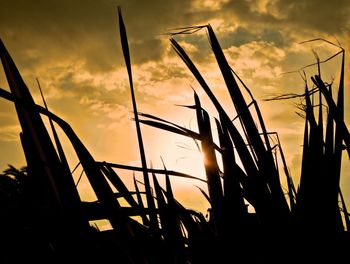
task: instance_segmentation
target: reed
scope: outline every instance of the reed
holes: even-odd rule
[[[174,50],[189,69],[215,107],[216,112],[215,127],[218,133],[219,143],[215,143],[210,115],[202,106],[199,96],[194,92],[194,104],[187,107],[195,112],[199,131],[194,131],[154,115],[138,112],[132,73],[132,66],[126,29],[119,7],[118,13],[121,44],[128,76],[140,155],[141,167],[96,161],[69,124],[49,110],[39,83],[39,87],[45,107],[36,104],[4,44],[0,40],[0,56],[11,92],[0,88],[0,97],[14,103],[22,130],[20,137],[27,162],[26,170],[18,170],[11,165],[0,177],[0,248],[7,263],[18,263],[35,259],[39,263],[61,263],[66,260],[90,263],[118,261],[122,263],[219,263],[230,262],[253,263],[277,263],[283,258],[288,263],[297,263],[300,259],[318,261],[329,259],[340,261],[344,255],[338,254],[349,246],[349,214],[340,187],[340,177],[343,149],[350,153],[350,135],[344,120],[344,71],[345,51],[341,49],[342,60],[337,100],[333,98],[332,86],[321,78],[321,61],[317,60],[318,74],[310,78],[314,86],[310,89],[305,81],[305,92],[300,96],[304,99],[305,123],[300,182],[297,189],[293,183],[277,132],[268,131],[258,104],[250,90],[229,65],[218,39],[210,25],[182,28],[171,34],[170,42]],[[166,169],[155,169],[147,166],[140,125],[146,125],[163,131],[191,138],[202,153],[206,179]],[[193,34],[199,30],[207,30],[208,39],[237,116],[232,118],[225,110],[187,53],[175,39],[178,34]],[[186,208],[177,201],[171,183],[172,177],[181,177],[207,184],[204,189],[198,187],[210,205],[208,218],[196,210]],[[61,128],[73,146],[83,170],[97,197],[96,202],[83,202],[80,198],[61,143],[55,126]],[[115,169],[143,172],[143,182],[137,181],[134,174],[134,189],[127,188]],[[101,231],[89,225],[89,220],[109,220],[112,230]],[[18,245],[17,251],[24,254],[13,255],[15,250],[8,246],[8,241],[33,241]],[[285,174],[288,193],[284,195],[280,170]],[[247,92],[252,102],[248,104],[242,94]],[[42,117],[49,118],[49,128],[43,124]],[[165,188],[161,186],[158,177],[165,177]],[[318,105],[312,100],[310,96],[318,96]],[[291,98],[295,95],[284,95],[277,99]],[[221,159],[223,165],[222,172],[217,164]],[[127,202],[129,206],[122,206],[121,197]],[[52,130],[54,142],[50,138],[48,129]],[[254,212],[247,211],[247,206],[253,206]],[[236,117],[239,121],[239,128],[233,121]],[[316,249],[309,249],[310,244]]]

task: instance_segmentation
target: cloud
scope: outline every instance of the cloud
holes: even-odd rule
[[[294,70],[315,60],[310,49],[315,48],[323,58],[335,51],[316,43],[301,45],[294,44],[307,39],[337,35],[346,48],[349,42],[349,5],[347,0],[333,1],[321,1],[263,0],[259,1],[239,0],[170,0],[166,1],[156,0],[99,0],[31,0],[2,0],[0,11],[0,34],[37,101],[41,103],[35,78],[39,78],[50,109],[69,122],[87,146],[98,159],[126,163],[131,160],[139,160],[136,146],[137,142],[132,120],[131,104],[128,80],[120,45],[116,7],[121,4],[128,33],[134,80],[139,111],[155,114],[186,125],[192,117],[192,113],[179,111],[173,104],[192,104],[193,93],[190,87],[199,88],[197,83],[181,60],[171,48],[167,36],[161,35],[173,28],[211,23],[230,64],[254,93],[255,98],[266,97],[266,93],[303,92],[303,81],[296,75],[281,75],[282,72]],[[296,172],[300,159],[300,135],[303,121],[293,113],[296,109],[292,102],[259,103],[269,129],[279,131],[288,160]],[[204,29],[195,34],[175,37],[194,61],[224,106],[232,107]],[[5,140],[16,140],[16,114],[12,112],[13,120],[1,114],[8,110],[1,106],[0,119],[0,139]],[[166,145],[162,140],[164,134],[143,128],[146,143],[150,152],[157,148],[156,144]],[[21,151],[16,147],[10,147],[13,141],[7,141],[5,147],[9,149],[15,159]],[[338,64],[333,64],[324,70],[337,76]],[[208,99],[203,95],[202,103],[207,107]],[[9,158],[3,154],[2,160]],[[324,53],[320,50],[331,50]],[[158,157],[158,153],[151,154]]]
[[[222,6],[222,11],[227,17],[231,12],[231,16],[234,19],[238,19],[242,24],[260,28],[263,27],[284,27],[284,29],[291,28],[298,31],[307,30],[317,30],[318,32],[322,32],[336,34],[344,30],[349,30],[350,21],[348,15],[350,8],[348,1],[344,0],[340,0],[332,2],[315,0],[307,1],[279,0],[248,1],[246,0],[231,0]]]
[[[268,0],[260,1],[230,0],[214,1],[210,0],[202,1],[170,0],[165,3],[159,0],[143,1],[126,1],[101,0],[97,2],[93,0],[84,0],[71,1],[67,0],[55,1],[35,0],[31,1],[19,0],[2,0],[0,12],[0,30],[2,38],[11,50],[16,50],[17,61],[25,68],[32,68],[40,64],[47,64],[49,60],[54,62],[67,61],[74,61],[85,64],[86,69],[94,73],[99,71],[107,72],[117,65],[122,67],[124,63],[121,55],[117,24],[116,6],[121,4],[128,32],[133,63],[140,64],[151,61],[160,61],[168,45],[167,38],[160,35],[171,28],[205,23],[218,21],[214,28],[220,32],[220,39],[224,48],[233,45],[238,46],[253,41],[261,41],[274,42],[276,46],[281,47],[289,43],[290,38],[301,33],[306,30],[310,33],[313,29],[319,32],[337,34],[349,29],[349,19],[347,15],[350,7],[347,0],[340,0],[330,8],[330,4],[326,1],[309,1],[297,2],[289,0]]]
[[[274,29],[264,28],[260,30],[248,30],[246,27],[239,26],[232,31],[227,31],[220,34],[220,41],[222,48],[227,48],[231,46],[240,46],[253,41],[260,41],[271,42],[275,44],[276,46],[281,47],[284,45],[284,40],[280,30]]]
[[[231,0],[222,6],[222,11],[224,15],[228,18],[229,17],[234,20],[234,19],[239,20],[240,24],[246,25],[256,23],[257,28],[263,24],[267,26],[272,25],[278,23],[280,19],[279,15],[275,12],[270,12],[270,9],[268,7],[268,3],[266,3],[264,8],[263,6],[259,7],[257,3],[253,3],[256,1],[236,0]]]
[[[273,86],[273,81],[279,78],[282,71],[282,67],[278,66],[285,56],[285,52],[283,49],[276,47],[273,43],[261,41],[253,41],[238,47],[232,46],[225,50],[230,63],[233,68],[243,79],[248,85],[250,84],[254,87],[256,87],[258,83],[260,88],[259,94],[264,91],[264,87],[269,87]]]
[[[88,111],[94,116],[96,116],[102,119],[108,119],[109,122],[121,122],[119,123],[125,122],[128,118],[130,114],[130,111],[124,106],[116,104],[111,104],[95,99],[91,99],[86,96],[84,96],[80,99],[79,103],[88,107]]]
[[[4,142],[9,142],[18,141],[19,134],[21,130],[19,124],[15,124],[17,125],[10,125],[0,126],[0,140]]]
[[[17,1],[3,0],[1,4],[0,17],[0,28],[1,36],[7,45],[18,52],[17,55],[20,59],[20,63],[27,67],[31,67],[48,60],[63,61],[81,61],[85,63],[87,68],[93,72],[110,70],[113,65],[123,65],[124,61],[121,57],[117,18],[117,5],[121,5],[128,32],[133,61],[136,64],[160,59],[164,50],[163,43],[166,38],[159,37],[167,28],[179,26],[184,23],[190,25],[194,16],[189,15],[192,2],[183,0],[179,1],[167,1],[166,5],[154,0],[148,1],[122,1],[102,0],[97,2],[93,0],[85,0],[71,1],[67,0],[57,1],[53,0],[49,1],[38,0],[30,1],[21,0]]]
[[[17,117],[14,106],[10,102],[6,101],[2,98],[0,101],[0,138],[1,145],[5,142],[11,142],[18,141],[19,135],[19,134],[21,130]],[[7,151],[6,148],[5,148],[1,150]]]
[[[349,16],[350,6],[349,2],[345,0],[338,0],[331,3],[327,1],[317,1],[319,0],[303,1],[281,0],[275,2],[276,6],[285,17],[284,19],[285,23],[291,23],[296,28],[304,27],[326,33],[337,34],[344,30],[349,30],[350,22]]]

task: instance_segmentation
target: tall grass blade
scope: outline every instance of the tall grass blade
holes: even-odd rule
[[[180,217],[176,205],[176,201],[173,192],[169,176],[166,172],[166,190],[165,194],[167,198],[167,213],[169,217],[169,224],[168,222],[169,228],[169,243],[173,249],[174,255],[177,256],[177,262],[182,263],[186,261],[186,254],[184,246],[185,246],[185,241],[182,232]],[[166,167],[163,160],[162,161],[165,171],[167,171]]]
[[[203,140],[203,139],[202,135],[193,131],[176,125],[178,127],[171,126],[163,123],[157,122],[150,120],[140,120],[139,119],[140,123],[147,125],[173,133],[191,138],[195,141],[196,145],[197,145],[196,141],[194,140]],[[220,147],[218,146],[213,142],[210,142],[217,151],[221,151]]]
[[[133,173],[133,178],[135,190],[138,203],[138,204],[142,211],[143,210],[145,209],[141,195],[139,190],[135,176],[135,173]],[[142,222],[145,226],[149,226],[149,220],[145,214],[141,214],[140,217],[141,215]]]
[[[76,153],[92,187],[103,207],[105,207],[107,211],[114,212],[113,216],[110,220],[113,227],[122,231],[124,237],[132,235],[132,231],[128,225],[127,220],[120,211],[120,206],[114,196],[114,194],[96,162],[69,124],[59,117],[46,109],[38,105],[28,104],[28,102],[15,97],[10,93],[0,88],[0,96],[6,99],[17,103],[34,110],[51,118],[54,122],[58,124],[67,136],[71,143]],[[26,143],[28,140],[24,137]]]
[[[232,73],[231,68],[228,63],[213,30],[209,24],[207,29],[211,46],[215,56],[233,103],[242,121],[248,136],[248,140],[252,145],[255,153],[258,159],[258,165],[261,175],[269,184],[272,200],[276,207],[276,213],[287,218],[289,211],[281,186],[279,177],[273,160],[273,156],[271,150],[266,149],[247,105],[236,81]],[[266,130],[262,132],[266,134]]]
[[[62,208],[70,205],[69,197],[60,191],[65,187],[62,179],[66,176],[61,176],[62,170],[58,156],[43,122],[38,112],[32,109],[28,109],[21,104],[15,102],[16,110],[23,134],[27,141],[31,141],[31,147],[28,154],[36,158],[29,158],[33,162],[27,166],[29,166],[38,187],[38,192],[47,197],[42,197],[43,200],[47,199],[51,201],[51,206],[58,208]],[[30,105],[35,105],[34,101],[15,64],[9,54],[2,41],[0,39],[0,55],[5,74],[10,87],[11,92],[15,98],[18,98]],[[46,194],[42,192],[46,189]],[[72,204],[76,204],[73,200]]]
[[[342,208],[344,215],[346,230],[349,231],[350,229],[350,218],[349,220],[350,214],[348,212],[346,205],[341,189],[339,189],[339,193],[341,200]]]
[[[309,165],[309,125],[308,120],[309,119],[305,118],[304,132],[303,137],[303,149],[302,154],[301,171],[300,182],[298,190],[297,202],[299,210],[303,210],[301,207],[302,204],[304,199],[303,190],[304,187],[299,187],[304,185],[304,181],[307,181],[308,174],[310,170]],[[307,87],[305,88],[306,92],[307,92]]]
[[[208,204],[211,204],[211,200],[209,196],[201,187],[197,186],[196,186],[200,191],[205,199],[210,203]]]
[[[64,173],[64,176],[62,177],[62,181],[66,181],[64,183],[65,193],[72,196],[69,200],[71,204],[75,209],[76,207],[75,211],[79,211],[76,209],[79,208],[80,204],[80,198],[73,180],[72,174],[70,171],[69,165],[65,154],[61,143],[54,125],[52,120],[50,117],[49,120],[50,125],[54,138],[59,157],[61,163],[62,169],[62,173]],[[36,79],[41,96],[45,107],[48,111],[48,107],[45,99],[43,93],[40,83],[38,79]]]
[[[131,207],[138,208],[138,205],[123,182],[117,174],[112,168],[105,164],[105,166],[102,166],[101,169],[104,174],[108,179],[114,186],[119,192],[124,199],[128,202]]]
[[[286,177],[288,190],[289,201],[292,213],[293,212],[294,212],[296,208],[296,196],[297,192],[294,185],[292,178],[289,172],[287,164],[283,150],[279,141],[278,147],[279,151],[282,161],[283,165],[283,169]]]
[[[304,134],[304,136],[308,137],[308,144],[306,148],[306,152],[305,160],[306,163],[302,165],[303,170],[300,181],[300,191],[299,189],[300,199],[298,202],[300,211],[308,225],[312,224],[312,219],[317,218],[317,211],[320,210],[319,203],[320,196],[323,191],[324,176],[322,174],[322,165],[318,164],[321,159],[322,161],[323,149],[323,142],[318,124],[314,115],[313,105],[311,101],[307,85],[305,86],[305,104],[306,120],[310,127],[308,135]],[[304,143],[305,145],[307,139],[304,137]],[[319,220],[317,224],[322,225]],[[304,163],[304,156],[303,161]]]
[[[52,121],[53,120],[49,118],[49,121],[50,125],[54,138],[56,145],[56,146],[63,168],[64,169],[66,174],[71,175],[67,159],[64,153],[62,145],[60,141],[56,130]],[[41,96],[43,102],[46,109],[49,110],[45,99],[43,93],[40,83],[38,79],[36,79]]]
[[[175,171],[162,169],[158,169],[148,168],[148,172],[152,173],[159,174],[174,176],[190,179],[201,181],[205,183],[206,183],[206,180],[200,179],[202,178],[197,177],[187,174]],[[117,168],[122,169],[134,171],[141,171],[142,173],[143,168],[132,166],[106,162],[99,162],[97,163],[103,166],[103,165],[107,165],[113,168]]]
[[[326,130],[325,143],[325,155],[327,160],[332,160],[331,164],[332,163],[334,163],[334,156],[333,158],[334,150],[334,119],[331,111],[328,111],[327,118]],[[329,88],[330,94],[333,100],[332,91],[332,86],[330,84]]]
[[[346,149],[348,153],[349,159],[350,157],[350,135],[342,117],[342,109],[337,107],[337,106],[334,101],[330,95],[328,90],[323,82],[318,76],[313,76],[315,77],[311,77],[313,81],[321,91],[325,97],[326,100],[329,107],[329,110],[332,111],[336,125],[341,133],[342,133],[342,137],[346,146]],[[341,94],[340,98],[344,97],[342,92],[339,94]],[[343,86],[340,83],[340,87]]]
[[[244,167],[247,172],[247,174],[253,177],[257,175],[257,169],[255,164],[249,152],[243,139],[236,128],[232,123],[230,118],[228,116],[215,96],[201,75],[196,67],[186,53],[182,48],[175,40],[171,38],[170,40],[172,45],[174,49],[178,54],[187,66],[197,80],[212,102],[218,112],[222,117],[223,121],[227,127],[231,137],[235,145],[238,150],[238,153],[240,157]]]
[[[260,219],[263,221],[270,222],[273,217],[270,215],[280,215],[280,210],[276,210],[276,206],[271,204],[273,203],[270,197],[270,188],[267,186],[266,181],[260,171],[258,171],[256,164],[242,137],[235,126],[232,124],[231,120],[218,101],[201,75],[196,67],[183,49],[172,37],[170,40],[174,49],[184,62],[197,80],[212,102],[218,112],[222,117],[222,123],[226,126],[232,140],[236,148],[241,161],[248,176],[252,179],[248,181],[252,189],[256,190],[256,193],[250,197],[259,197],[256,201],[260,208],[256,209],[260,215]],[[283,211],[289,210],[285,200],[284,199],[286,207],[281,206],[287,209]],[[284,198],[282,190],[279,190],[283,197]],[[284,204],[284,202],[279,199],[280,203]],[[269,211],[269,213],[265,212]]]
[[[141,162],[143,170],[143,175],[145,187],[148,208],[152,210],[155,209],[154,201],[152,196],[148,173],[147,169],[147,165],[144,147],[141,130],[139,122],[138,113],[133,83],[130,55],[127,36],[125,25],[122,17],[121,8],[118,6],[119,28],[122,48],[129,79],[129,84],[131,93],[133,108],[135,122],[138,140],[139,152],[140,152]],[[157,229],[157,222],[156,215],[150,215],[150,223],[152,228]]]
[[[236,72],[231,69],[231,70],[234,75],[239,81],[251,97],[252,103],[254,105],[257,115],[258,119],[263,135],[267,150],[268,151],[270,152],[271,151],[271,147],[270,142],[268,136],[268,134],[263,117],[257,102],[254,97],[250,90],[240,77],[236,73]],[[248,106],[249,108],[249,105]]]
[[[221,125],[219,121],[216,118],[216,127],[217,127],[220,144],[220,146],[224,151],[222,152],[223,174],[224,172],[223,179],[224,192],[225,220],[232,216],[232,220],[230,221],[234,227],[234,223],[239,223],[242,219],[246,217],[247,212],[243,197],[243,194],[240,186],[239,173],[237,169],[238,165],[236,163],[234,150],[233,145],[230,138],[226,128]]]

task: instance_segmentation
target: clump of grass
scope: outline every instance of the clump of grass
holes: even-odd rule
[[[0,205],[5,217],[1,218],[0,231],[4,238],[14,238],[27,241],[33,233],[37,233],[36,242],[26,248],[22,243],[17,250],[25,252],[26,260],[37,259],[40,253],[44,257],[38,261],[59,263],[66,259],[88,262],[118,260],[122,263],[205,263],[228,262],[256,263],[275,262],[287,257],[290,263],[305,260],[341,259],[334,245],[342,249],[349,245],[349,215],[339,186],[342,152],[345,148],[349,154],[349,133],[344,121],[344,50],[340,53],[342,57],[341,73],[337,101],[333,100],[332,85],[322,80],[320,72],[311,78],[314,85],[311,89],[305,84],[304,102],[305,122],[302,167],[300,185],[296,190],[289,172],[277,133],[268,131],[257,102],[248,88],[228,64],[215,33],[210,25],[180,29],[171,35],[170,44],[191,72],[215,107],[219,118],[214,120],[220,143],[214,143],[209,113],[203,108],[198,95],[194,92],[194,105],[189,107],[196,113],[198,131],[193,131],[156,116],[138,112],[133,83],[131,61],[126,30],[121,13],[118,9],[121,44],[128,74],[142,168],[96,161],[68,123],[49,111],[39,84],[45,108],[36,104],[5,46],[0,41],[0,55],[11,92],[0,88],[0,96],[14,103],[22,129],[21,137],[23,149],[27,160],[27,169],[24,177],[26,184],[22,185],[23,174],[12,167],[0,177],[0,194],[9,194],[15,198],[0,195]],[[154,169],[147,166],[141,131],[141,124],[150,126],[193,139],[205,157],[204,162],[206,180],[182,173],[161,169]],[[194,33],[199,30],[206,30],[213,53],[236,111],[239,127],[224,109],[189,56],[175,39],[176,35]],[[207,190],[200,189],[210,204],[210,216],[207,220],[201,213],[186,208],[177,201],[172,189],[171,177],[181,177],[204,181],[207,185]],[[81,201],[61,143],[55,129],[57,125],[64,131],[74,148],[84,172],[96,195],[98,201],[86,203]],[[143,183],[134,179],[134,190],[129,190],[113,168],[143,172]],[[89,226],[89,221],[107,219],[113,229],[101,232]],[[284,195],[277,155],[280,155],[288,192]],[[54,136],[53,143],[42,120],[43,115],[47,117]],[[161,186],[157,178],[159,174],[165,175],[165,189]],[[23,261],[22,254],[8,260],[12,263]],[[18,231],[14,234],[2,227],[9,224]],[[247,103],[243,95],[243,91],[248,93],[251,103]],[[223,171],[218,167],[218,157],[223,161]],[[130,206],[122,206],[119,201],[122,197]],[[248,203],[254,208],[255,212],[247,212]],[[318,96],[319,106],[309,96]],[[342,211],[338,204],[339,194],[342,202]],[[9,250],[4,258],[11,256],[13,250]],[[153,187],[149,181],[150,173],[153,180]],[[318,108],[318,119],[313,111]],[[311,244],[316,250],[306,249]],[[327,123],[324,131],[324,115]],[[133,217],[139,217],[141,221],[135,221]],[[111,183],[118,192],[112,191]],[[273,135],[278,141],[271,141]]]

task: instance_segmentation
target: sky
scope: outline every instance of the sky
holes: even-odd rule
[[[176,105],[189,105],[193,103],[193,87],[198,93],[204,106],[212,116],[216,114],[208,99],[180,59],[171,48],[168,35],[164,34],[180,27],[211,24],[231,65],[252,91],[261,108],[268,130],[278,131],[294,181],[299,182],[303,121],[296,113],[298,100],[270,102],[262,101],[272,95],[290,93],[302,93],[304,88],[303,80],[298,73],[284,74],[316,61],[312,49],[324,60],[339,50],[321,41],[304,44],[300,42],[316,38],[324,38],[349,50],[350,36],[350,3],[346,0],[325,1],[321,0],[298,1],[286,0],[150,0],[146,1],[138,0],[0,0],[0,35],[23,76],[37,103],[42,104],[36,82],[38,77],[50,110],[69,122],[96,160],[125,164],[140,165],[140,160],[137,145],[128,80],[122,55],[118,29],[117,6],[121,6],[128,33],[138,108],[142,112],[156,115],[195,130],[195,112]],[[168,168],[204,177],[201,156],[193,141],[142,126],[148,163],[161,168],[161,156]],[[190,55],[222,104],[231,116],[235,114],[209,45],[205,30],[192,35],[177,36],[176,39]],[[0,171],[10,163],[18,167],[26,165],[19,140],[20,127],[12,104],[0,99]],[[176,192],[186,205],[202,208],[208,206],[195,186],[200,184],[188,180],[174,179]],[[340,60],[337,58],[323,65],[323,78],[336,83],[339,75]],[[342,187],[350,199],[350,186],[344,182],[349,180],[350,174],[342,173]],[[66,141],[65,146],[72,168],[77,162],[72,149]],[[8,89],[4,74],[0,69],[0,87]],[[128,184],[131,178],[129,173],[117,171]],[[350,102],[346,99],[346,122],[349,124]],[[87,183],[82,180],[82,192],[89,193]],[[343,172],[349,171],[349,162],[345,159]],[[309,78],[316,70],[311,68],[305,71]],[[350,81],[346,75],[346,98]],[[349,72],[348,62],[345,71]],[[85,199],[92,198],[88,193]]]

